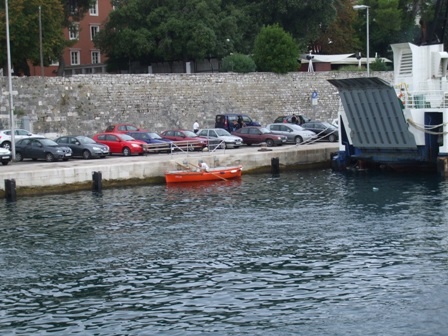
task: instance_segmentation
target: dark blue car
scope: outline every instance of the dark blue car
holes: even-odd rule
[[[161,152],[171,152],[172,144],[173,141],[168,139],[163,138],[155,132],[139,131],[130,131],[132,132],[127,132],[127,134],[137,140],[143,141],[150,145],[148,148],[148,152],[152,152],[156,153]]]

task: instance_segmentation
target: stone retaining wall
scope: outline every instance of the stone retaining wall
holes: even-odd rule
[[[237,74],[233,73],[179,74],[107,75],[81,75],[70,77],[14,77],[12,81],[13,90],[18,92],[13,96],[15,112],[17,119],[16,127],[20,127],[23,120],[30,120],[29,129],[35,133],[72,134],[80,134],[91,135],[106,128],[110,123],[131,123],[157,132],[170,128],[184,128],[191,129],[194,121],[198,120],[202,128],[213,127],[215,115],[221,113],[243,113],[248,114],[263,125],[272,122],[276,116],[295,113],[302,114],[314,119],[329,120],[336,118],[339,104],[339,97],[336,89],[326,80],[365,76],[365,72],[298,72],[281,75],[266,73]],[[0,128],[8,128],[9,102],[7,77],[0,77],[0,85],[2,92],[0,96]],[[393,72],[379,72],[371,74],[390,82],[392,81]],[[312,106],[311,95],[315,89],[318,93],[318,105]]]

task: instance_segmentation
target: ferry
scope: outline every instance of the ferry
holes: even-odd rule
[[[394,71],[393,83],[386,82],[376,77],[370,77],[330,80],[328,81],[338,89],[342,107],[338,111],[339,133],[339,149],[331,158],[332,168],[337,171],[376,169],[407,170],[421,170],[437,172],[447,176],[448,166],[448,85],[447,77],[448,55],[441,43],[426,44],[401,43],[391,45],[393,53]]]

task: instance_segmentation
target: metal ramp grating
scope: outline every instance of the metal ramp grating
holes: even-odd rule
[[[351,132],[350,135],[353,145],[358,148],[405,149],[417,149],[415,140],[412,134],[410,133],[402,110],[394,89],[389,84],[378,78],[373,77],[369,78],[360,78],[333,80],[328,81],[338,89]]]

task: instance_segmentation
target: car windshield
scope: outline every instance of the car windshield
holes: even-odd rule
[[[258,129],[263,133],[272,133],[268,128],[262,127]]]
[[[50,139],[40,139],[40,142],[45,146],[59,146],[59,144],[54,141]]]
[[[118,136],[124,141],[128,141],[135,140],[134,138],[126,134],[117,134],[117,136]]]
[[[95,144],[96,142],[92,139],[88,137],[82,136],[76,137],[76,139],[82,144]]]
[[[191,131],[183,131],[183,133],[184,133],[186,137],[197,137],[199,136]]]
[[[332,129],[337,129],[335,126],[327,122],[322,122],[322,124],[325,128]]]
[[[151,138],[156,139],[163,139],[161,136],[156,133],[151,133],[153,132],[149,133],[148,133]]]
[[[218,136],[230,136],[231,134],[227,131],[223,129],[217,129],[215,130]]]

